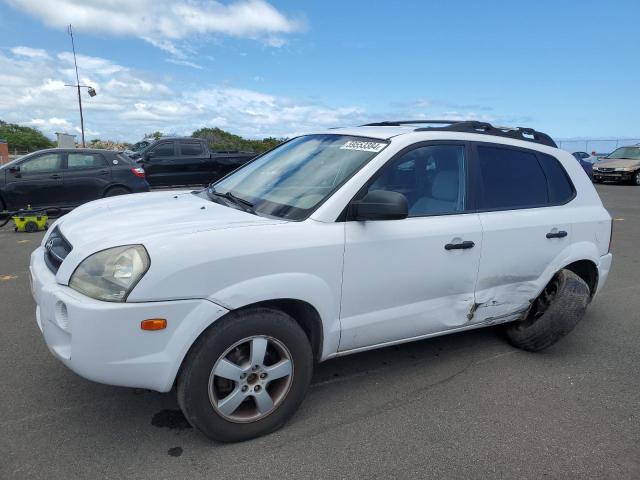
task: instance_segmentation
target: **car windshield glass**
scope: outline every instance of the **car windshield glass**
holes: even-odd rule
[[[130,150],[134,152],[139,152],[147,147],[152,143],[148,141],[141,141],[136,143],[132,146]]]
[[[607,159],[627,159],[640,160],[640,147],[622,147],[617,149],[608,156]]]
[[[331,134],[302,136],[294,139],[260,157],[209,187],[210,195],[214,193],[221,195],[231,192],[233,196],[251,203],[253,211],[258,214],[296,220],[304,219],[319,205],[358,170],[388,145],[387,141],[359,137]]]

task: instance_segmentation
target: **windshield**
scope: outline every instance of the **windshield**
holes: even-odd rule
[[[627,159],[640,160],[640,147],[622,147],[617,149],[605,158],[610,159]]]
[[[209,196],[230,192],[234,196],[252,204],[254,213],[294,220],[300,220],[305,218],[358,170],[388,145],[386,141],[343,135],[327,134],[325,135],[309,135],[296,138],[267,153],[209,187]]]
[[[134,144],[130,149],[131,151],[135,152],[139,152],[149,146],[149,145],[153,142],[144,140]]]

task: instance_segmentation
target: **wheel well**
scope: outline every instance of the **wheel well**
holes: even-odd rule
[[[127,187],[124,185],[118,184],[114,184],[116,185],[111,185],[106,188],[103,193],[103,197],[107,195],[109,191],[113,190],[115,188],[120,188],[125,190],[130,193],[131,193],[131,190]]]
[[[1,194],[0,197],[0,211],[7,209],[6,203],[5,202]]]
[[[592,296],[593,296],[597,288],[598,282],[598,272],[596,264],[589,260],[581,260],[572,263],[564,267],[566,269],[571,271],[583,279],[589,288]]]
[[[274,299],[260,302],[244,306],[236,311],[257,307],[263,307],[277,309],[291,316],[301,327],[309,339],[312,349],[315,361],[318,362],[322,354],[323,338],[323,330],[322,321],[318,312],[312,305],[304,301],[295,299]]]

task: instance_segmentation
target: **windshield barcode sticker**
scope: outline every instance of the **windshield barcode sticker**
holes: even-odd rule
[[[371,152],[380,152],[386,145],[386,143],[382,143],[361,141],[349,141],[339,148],[341,149],[352,150]]]

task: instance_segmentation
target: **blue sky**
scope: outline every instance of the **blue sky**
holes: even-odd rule
[[[77,109],[73,90],[62,86],[73,80],[69,38],[63,25],[74,23],[81,81],[95,86],[99,96],[85,100],[87,136],[132,141],[153,130],[184,134],[203,126],[217,126],[248,136],[291,135],[319,128],[395,118],[476,118],[500,124],[532,126],[556,137],[640,137],[640,33],[640,1],[538,1],[529,5],[511,1],[399,1],[395,2],[347,1],[283,1],[245,0],[221,2],[196,0],[0,0],[0,119],[37,126],[47,133],[78,129]]]

